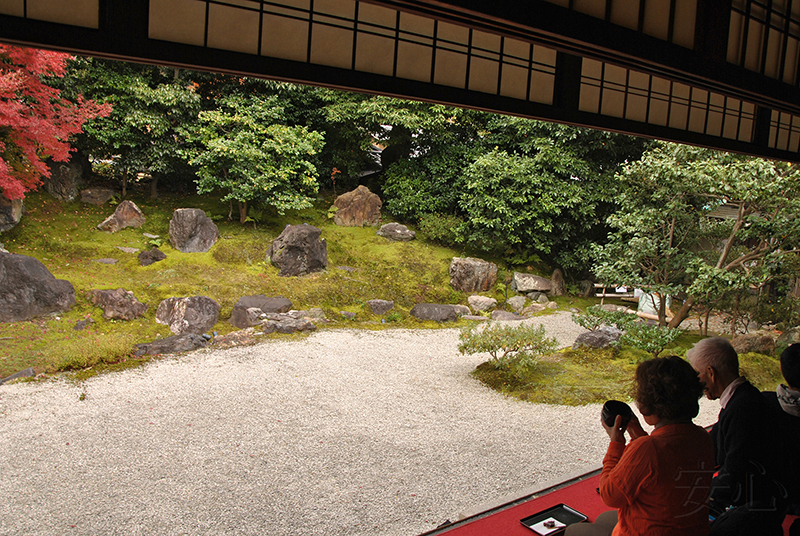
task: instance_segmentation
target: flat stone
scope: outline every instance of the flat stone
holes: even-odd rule
[[[397,223],[387,223],[378,230],[376,234],[385,238],[395,241],[409,241],[415,239],[415,232],[409,229],[404,225]]]
[[[513,275],[513,279],[511,285],[512,289],[519,293],[527,293],[532,291],[549,292],[552,288],[552,284],[550,280],[546,278],[537,275],[515,272]]]
[[[479,295],[473,295],[468,297],[468,302],[470,307],[476,312],[488,311],[495,308],[497,305],[497,300],[493,298]]]
[[[249,345],[257,342],[257,331],[251,327],[245,329],[232,332],[222,336],[216,337],[210,343],[212,346],[224,348]]]
[[[460,318],[465,320],[480,321],[488,321],[491,319],[489,318],[484,316],[476,315],[464,315]]]
[[[452,305],[446,304],[440,304],[422,303],[414,306],[410,311],[410,315],[422,320],[431,320],[439,322],[452,321],[456,321],[458,317],[456,312]]]
[[[524,320],[524,317],[512,312],[505,311],[499,310],[494,310],[491,315],[492,320],[501,321],[519,321]]]
[[[190,351],[207,346],[207,340],[201,335],[193,333],[185,333],[180,335],[176,335],[148,343],[136,344],[135,356],[180,353]]]

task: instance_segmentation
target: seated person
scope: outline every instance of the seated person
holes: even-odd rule
[[[700,341],[687,352],[687,357],[704,385],[707,399],[719,400],[721,408],[718,419],[710,433],[714,446],[718,472],[712,481],[709,499],[709,507],[713,522],[711,526],[711,536],[777,536],[783,533],[781,526],[785,511],[785,489],[781,482],[783,476],[778,465],[780,446],[774,415],[760,391],[739,374],[738,355],[728,340],[722,337],[711,337]]]
[[[704,429],[692,423],[699,411],[698,399],[703,395],[703,387],[691,365],[678,356],[647,360],[638,366],[635,375],[635,401],[646,423],[655,427],[650,436],[643,430],[635,415],[625,428],[619,415],[612,427],[602,424],[611,441],[604,459],[600,482],[600,493],[605,505],[620,509],[600,514],[594,524],[584,523],[569,525],[565,536],[661,536],[681,534],[687,536],[708,535],[709,529],[707,499],[713,474],[714,450],[710,436]],[[625,430],[632,438],[626,446]]]
[[[781,370],[787,385],[780,385],[775,393],[771,391],[762,393],[777,416],[779,432],[779,442],[782,448],[781,461],[782,468],[786,476],[783,481],[787,488],[789,503],[789,513],[800,516],[800,461],[797,456],[797,450],[800,443],[800,344],[792,344],[781,353]],[[793,523],[790,534],[800,536],[800,518]]]

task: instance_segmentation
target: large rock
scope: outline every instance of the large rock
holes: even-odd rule
[[[462,317],[464,316],[471,315],[472,312],[468,306],[460,304],[456,304],[452,305],[453,309],[457,316]]]
[[[144,355],[154,355],[180,353],[189,351],[204,347],[208,344],[206,340],[202,335],[191,333],[176,335],[154,341],[150,343],[144,343],[136,345],[135,355],[138,357]]]
[[[262,322],[261,315],[264,313],[285,313],[292,309],[292,303],[289,299],[282,297],[269,297],[262,294],[260,295],[246,296],[239,299],[233,308],[229,322],[233,325],[241,329],[256,325]]]
[[[266,319],[262,324],[262,331],[267,334],[275,332],[283,333],[287,334],[304,331],[312,331],[317,329],[316,325],[307,318],[296,318],[290,314],[284,313],[277,314],[273,313],[265,313]]]
[[[99,187],[92,187],[82,190],[80,193],[82,203],[97,206],[101,206],[108,202],[118,194],[114,189]]]
[[[374,315],[382,315],[394,308],[394,301],[389,300],[377,299],[367,300],[367,304]]]
[[[452,321],[457,321],[458,315],[452,305],[442,304],[421,303],[414,306],[410,311],[410,315],[422,320],[431,320],[439,322]]]
[[[609,346],[619,340],[623,332],[615,327],[603,326],[596,330],[583,333],[577,337],[573,345],[573,349],[577,349],[583,346],[591,348],[604,348]]]
[[[526,296],[513,296],[506,301],[507,305],[515,312],[520,313],[524,308],[526,301]]]
[[[543,311],[547,309],[547,305],[540,303],[535,302],[524,308],[519,314],[526,315],[532,315]]]
[[[2,194],[0,194],[0,233],[11,229],[17,225],[20,221],[24,212],[24,207],[23,200],[21,199],[10,200]]]
[[[111,290],[93,290],[89,291],[89,299],[93,305],[98,306],[103,310],[103,318],[109,319],[132,320],[143,315],[149,306],[138,301],[135,297],[132,291],[128,291],[122,288]]]
[[[378,195],[373,193],[365,186],[361,185],[354,190],[337,197],[334,202],[334,205],[337,209],[334,215],[334,224],[341,226],[357,226],[355,227],[377,225],[380,221],[382,203]]]
[[[454,257],[451,262],[449,269],[449,273],[451,280],[451,284],[454,289],[464,292],[486,292],[496,284],[498,270],[497,266],[493,263],[480,259],[468,257],[462,258],[458,257]]]
[[[387,223],[378,230],[376,234],[394,241],[409,241],[415,239],[415,232],[409,229],[404,225],[397,223]]]
[[[531,292],[527,294],[528,298],[535,303],[542,304],[546,304],[550,301],[547,294],[541,292],[535,291],[536,292]]]
[[[187,208],[175,209],[169,224],[169,239],[172,247],[184,253],[206,252],[213,246],[219,237],[219,231],[216,225],[201,209]]]
[[[142,212],[136,204],[128,200],[123,200],[117,207],[114,213],[96,227],[100,230],[113,233],[125,228],[130,227],[139,228],[145,223],[145,218]]]
[[[72,284],[65,280],[56,279],[42,263],[35,258],[16,254],[0,253],[0,322],[14,322],[27,320],[36,316],[69,310],[75,303],[75,293]]]
[[[563,274],[560,269],[556,268],[551,276],[550,280],[552,287],[550,293],[553,296],[565,296],[567,293],[566,286]]]
[[[51,160],[46,163],[51,173],[50,177],[43,179],[43,186],[44,190],[57,199],[67,202],[71,202],[77,198],[81,187],[85,185],[85,181],[83,177],[83,166],[77,162],[55,162]]]
[[[582,297],[591,297],[595,294],[594,284],[591,280],[580,280],[578,284],[580,295]]]
[[[321,271],[327,267],[327,245],[324,239],[320,238],[321,230],[308,224],[300,225],[287,225],[279,237],[274,240],[267,253],[267,260],[279,269],[279,276],[298,276]]]
[[[535,291],[548,293],[552,290],[552,284],[550,280],[546,278],[537,275],[514,272],[513,279],[511,285],[512,289],[521,294]]]
[[[731,344],[738,354],[741,354],[753,352],[768,355],[772,355],[776,347],[776,341],[772,334],[764,332],[755,332],[737,336],[731,340]]]
[[[780,335],[776,341],[776,346],[787,346],[793,344],[800,343],[800,327],[794,327],[786,330]]]
[[[192,297],[174,297],[163,300],[158,306],[155,319],[157,323],[168,325],[173,333],[178,334],[190,333],[201,334],[214,326],[218,320],[220,307],[218,303],[212,299],[204,296],[194,296]]]
[[[479,312],[488,311],[495,308],[497,305],[497,300],[493,298],[479,295],[473,295],[468,297],[468,304],[475,312]]]
[[[138,259],[142,267],[148,266],[166,259],[166,255],[159,249],[154,247],[153,249],[143,251],[138,255]]]

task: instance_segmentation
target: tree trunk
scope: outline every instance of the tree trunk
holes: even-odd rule
[[[158,181],[159,177],[157,173],[151,173],[152,179],[150,185],[150,199],[154,200],[158,198]]]
[[[126,196],[127,182],[128,174],[128,170],[125,170],[122,177],[122,197],[125,198]]]
[[[688,297],[684,302],[681,307],[669,323],[668,326],[671,328],[677,328],[681,323],[681,322],[687,318],[693,306],[694,302],[693,297]]]
[[[246,222],[247,216],[247,202],[245,201],[238,201],[239,214],[240,220],[240,222],[243,226]]]
[[[661,294],[658,294],[659,300],[658,318],[658,322],[659,326],[663,326],[667,325],[666,318],[666,297]]]

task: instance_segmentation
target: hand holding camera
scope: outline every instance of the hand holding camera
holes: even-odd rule
[[[604,404],[601,414],[601,421],[604,428],[612,441],[617,441],[625,443],[624,433],[633,416],[632,409],[626,403],[615,400],[609,400]]]

